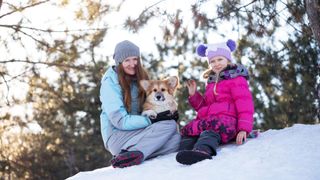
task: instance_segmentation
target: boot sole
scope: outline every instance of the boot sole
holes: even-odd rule
[[[187,150],[185,151],[181,151],[177,154],[176,158],[177,162],[178,162],[185,165],[191,165],[203,160],[208,159],[212,159],[212,157],[208,154],[203,153],[198,151]]]
[[[121,154],[120,154],[113,159],[111,161],[112,166],[115,168],[123,168],[135,165],[141,164],[143,160],[143,153],[142,153],[139,151],[128,151],[128,152]]]

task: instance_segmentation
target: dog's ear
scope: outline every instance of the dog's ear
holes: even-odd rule
[[[140,84],[142,88],[146,91],[147,91],[148,87],[149,89],[150,83],[148,80],[140,80]]]
[[[176,76],[172,76],[166,79],[167,81],[167,83],[169,87],[171,90],[175,90],[178,86],[179,82],[179,78]]]

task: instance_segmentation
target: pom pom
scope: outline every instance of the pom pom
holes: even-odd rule
[[[226,42],[228,43],[226,43],[232,53],[236,48],[236,44],[235,41],[234,41],[230,39]]]
[[[205,57],[206,55],[206,51],[207,47],[204,45],[202,44],[198,46],[197,49],[197,54],[202,57]]]

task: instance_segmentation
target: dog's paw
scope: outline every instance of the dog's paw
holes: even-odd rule
[[[153,119],[156,118],[157,114],[154,110],[146,110],[148,111],[143,111],[142,114],[144,116],[146,116]]]

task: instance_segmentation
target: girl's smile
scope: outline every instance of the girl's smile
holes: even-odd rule
[[[209,66],[211,67],[212,71],[216,73],[216,74],[221,72],[224,68],[226,68],[229,63],[229,60],[223,56],[216,56],[212,58],[209,61]]]

